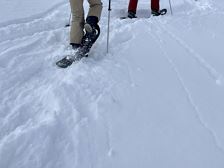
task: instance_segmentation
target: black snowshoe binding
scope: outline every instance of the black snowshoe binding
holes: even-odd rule
[[[137,12],[132,11],[128,11],[128,16],[127,17],[131,19],[136,18],[137,18],[136,13]]]
[[[84,57],[88,57],[88,54],[92,46],[95,42],[99,36],[100,34],[100,29],[97,23],[98,22],[98,18],[93,16],[88,16],[90,17],[87,17],[86,23],[84,26],[85,32],[86,32],[82,40],[81,46],[77,48],[75,54],[73,55],[69,55],[65,57],[57,62],[56,61],[56,65],[62,68],[66,68],[72,64],[73,62],[81,60]]]
[[[167,13],[167,9],[161,9],[163,10],[156,11],[152,10],[151,13],[153,16],[157,16],[164,15]]]

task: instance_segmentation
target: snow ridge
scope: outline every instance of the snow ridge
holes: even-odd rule
[[[33,35],[48,31],[59,29],[64,27],[65,23],[64,22],[64,18],[68,18],[67,13],[66,8],[67,10],[67,3],[66,5],[62,5],[60,4],[53,8],[53,10],[48,11],[48,12],[40,17],[33,19],[28,20],[30,21],[24,22],[20,22],[5,26],[1,27],[0,28],[0,37],[1,35],[0,44],[2,45],[7,42],[12,42],[16,40],[23,39],[26,37],[33,36]]]
[[[40,18],[44,17],[48,14],[56,10],[61,6],[63,6],[65,3],[68,7],[68,3],[63,0],[62,1],[57,3],[58,4],[53,4],[55,5],[51,6],[51,8],[41,13],[39,13],[35,15],[32,14],[32,16],[18,19],[13,19],[8,21],[2,22],[0,24],[0,28],[2,28],[15,25],[18,24],[23,24],[28,22],[32,22],[32,21],[37,19]]]

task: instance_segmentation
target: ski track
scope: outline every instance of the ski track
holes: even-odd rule
[[[197,105],[194,100],[192,95],[185,82],[184,81],[183,77],[174,62],[169,56],[163,47],[165,45],[163,41],[163,40],[158,33],[158,32],[155,31],[153,35],[150,31],[147,31],[157,44],[162,52],[166,60],[167,60],[174,71],[186,95],[190,105],[191,105],[195,112],[195,115],[199,123],[211,136],[214,141],[214,143],[218,150],[224,155],[224,149],[223,149],[219,139],[217,135],[213,129],[209,127],[209,125],[203,119],[201,116],[200,111]],[[163,29],[161,24],[158,29],[162,30],[164,32],[168,32],[168,29]],[[172,39],[174,40],[179,39],[176,35],[174,39],[172,35],[171,38]],[[179,43],[180,47],[184,47],[182,46],[183,42],[185,44],[182,40],[181,43]],[[170,31],[169,34],[172,34]],[[178,43],[179,41],[179,40],[177,41]],[[160,24],[159,22],[158,24]]]
[[[198,61],[200,65],[206,69],[210,75],[215,81],[217,85],[222,85],[222,78],[223,78],[221,74],[219,72],[218,73],[214,67],[213,67],[207,62],[195,51],[194,51],[192,47],[191,47],[187,44],[181,39],[179,38],[169,31],[166,30],[167,33],[174,39],[184,48],[189,52],[191,56],[192,56]]]
[[[185,50],[186,51],[199,63],[199,65],[203,67],[208,73],[211,77],[213,79],[214,79],[216,84],[218,85],[222,85],[222,83],[223,77],[221,73],[220,73],[211,65],[199,54],[188,44],[182,39],[179,37],[178,37],[168,29],[166,29],[161,26],[160,28],[164,31],[173,39],[181,45]],[[157,24],[159,24],[162,22],[157,22]]]

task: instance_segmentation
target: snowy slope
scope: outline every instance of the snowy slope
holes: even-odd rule
[[[1,0],[0,3],[1,11],[0,9],[0,14],[1,18],[0,23],[1,26],[14,23],[19,23],[32,20],[36,18],[38,18],[48,13],[48,12],[53,10],[58,6],[68,1],[62,0],[54,0],[53,2],[49,1],[41,0],[36,1],[34,0],[22,0],[24,1],[16,0],[11,1],[9,0]]]
[[[90,57],[82,60],[67,69],[58,69],[54,62],[70,51],[68,47],[68,38],[69,30],[64,28],[69,16],[68,3],[54,2],[45,4],[40,2],[38,12],[31,16],[27,16],[27,6],[32,7],[29,1],[20,6],[25,12],[13,19],[9,17],[4,19],[4,24],[0,24],[0,122],[0,168],[95,168],[134,168],[138,167],[145,168],[151,167],[158,168],[224,168],[224,162],[224,108],[223,101],[224,97],[223,78],[224,73],[222,41],[224,37],[224,17],[223,1],[202,0],[198,1],[185,0],[176,2],[172,2],[174,15],[168,15],[161,17],[150,17],[149,5],[148,0],[139,1],[138,19],[132,20],[120,20],[119,17],[125,14],[128,1],[117,0],[112,2],[110,49],[110,53],[106,55],[107,4],[105,0],[102,18],[100,23],[102,30],[100,38],[91,50]],[[161,7],[169,7],[168,1],[161,0]],[[88,8],[86,1],[84,6]]]

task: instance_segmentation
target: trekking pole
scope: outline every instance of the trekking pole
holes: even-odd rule
[[[65,27],[69,27],[71,22],[71,18],[72,14],[70,13],[69,19],[67,25],[66,23]]]
[[[170,9],[171,13],[172,16],[173,14],[172,5],[171,4],[171,0],[169,0]]]
[[[108,13],[108,24],[107,37],[107,53],[109,53],[109,41],[110,27],[110,18],[111,4],[111,0],[109,0]]]

